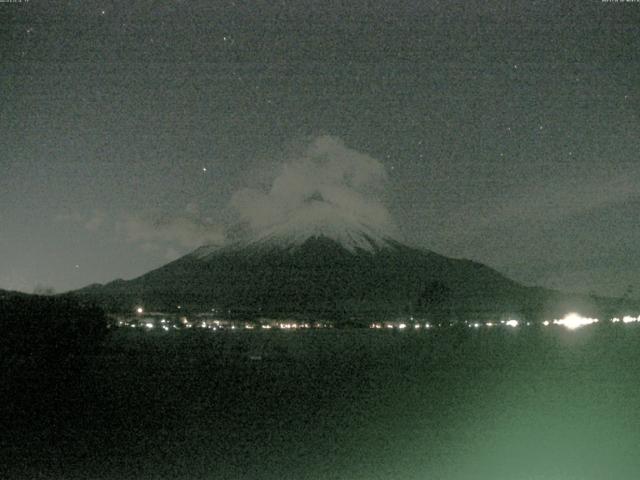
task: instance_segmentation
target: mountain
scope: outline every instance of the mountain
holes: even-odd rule
[[[119,280],[103,285],[93,285],[75,292],[111,310],[131,310],[140,303],[148,310],[177,311],[212,311],[249,316],[280,316],[301,315],[331,318],[412,315],[459,318],[491,318],[512,316],[531,319],[564,314],[567,309],[581,309],[582,313],[598,313],[614,307],[603,299],[577,295],[569,295],[541,288],[524,286],[477,262],[445,257],[425,249],[412,247],[364,226],[346,221],[330,226],[315,223],[295,228],[280,227],[269,230],[249,241],[239,242],[223,247],[204,246],[181,258],[132,280]]]

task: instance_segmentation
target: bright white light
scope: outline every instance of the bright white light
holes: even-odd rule
[[[504,323],[508,326],[514,328],[518,326],[519,322],[516,320],[509,320],[505,322]]]
[[[484,324],[488,327],[492,327],[495,325],[491,322],[487,322]]]
[[[269,325],[262,325],[262,329],[271,329],[271,326]]]
[[[142,314],[144,311],[145,310],[141,307],[137,307],[136,310],[136,311],[138,314]]]
[[[480,324],[476,322],[476,323],[473,324],[474,329],[475,328],[479,328],[480,326]]]
[[[576,313],[569,313],[562,319],[557,319],[553,321],[554,324],[561,325],[571,330],[574,330],[580,327],[598,322],[598,319],[583,317]]]
[[[550,322],[547,320],[546,319],[543,323],[543,325],[546,326],[544,327],[549,326]]]
[[[170,329],[165,325],[163,325],[162,328],[164,331],[168,331]]]
[[[416,329],[420,329],[420,325],[419,324],[415,324],[414,327]]]
[[[406,324],[402,323],[398,325],[399,330],[400,329],[404,329],[406,328]]]
[[[629,316],[624,316],[622,320],[624,324],[629,323],[633,323],[639,321],[640,317],[636,318]]]
[[[155,328],[154,327],[154,324],[152,323],[147,323],[145,324],[146,328],[151,329]]]
[[[614,323],[619,323],[620,321],[620,319],[616,317],[615,316],[612,320],[611,318],[611,322]]]

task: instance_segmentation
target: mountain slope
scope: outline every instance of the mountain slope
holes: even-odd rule
[[[473,318],[511,315],[530,318],[563,313],[566,308],[581,308],[583,312],[593,311],[596,306],[586,297],[565,295],[545,289],[526,287],[507,278],[490,268],[475,262],[448,258],[423,249],[414,248],[381,236],[373,237],[359,229],[344,237],[344,230],[339,236],[311,235],[305,238],[272,235],[219,248],[203,247],[177,260],[130,281],[119,280],[103,286],[91,286],[76,292],[97,301],[107,308],[128,310],[140,302],[148,309],[175,311],[177,307],[199,311],[245,312],[249,316],[302,314],[332,317],[409,314],[428,315],[436,313],[457,318]],[[430,292],[434,285],[441,286],[445,294],[434,299]]]

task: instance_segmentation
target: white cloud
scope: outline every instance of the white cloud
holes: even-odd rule
[[[139,244],[143,251],[156,254],[165,251],[164,257],[174,259],[180,255],[180,250],[191,249],[204,245],[213,244],[223,244],[225,239],[223,228],[200,218],[197,207],[190,203],[184,213],[173,215],[142,214],[128,215],[118,223],[117,227],[126,237],[128,241]]]
[[[387,209],[380,199],[388,177],[382,163],[368,155],[347,147],[339,139],[329,136],[322,136],[314,139],[300,155],[284,164],[267,192],[246,188],[234,193],[230,204],[255,234],[282,224],[300,221],[308,222],[315,219],[327,222],[357,222],[374,231],[390,236],[395,234],[396,228]]]

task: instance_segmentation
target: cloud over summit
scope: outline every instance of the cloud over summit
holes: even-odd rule
[[[346,224],[360,227],[383,236],[395,236],[396,228],[387,209],[380,199],[388,178],[383,164],[369,155],[347,147],[340,139],[330,136],[320,136],[312,140],[301,153],[285,163],[267,191],[250,188],[241,189],[232,196],[231,206],[254,235],[260,236],[263,232],[284,227],[292,229],[314,226],[331,229]]]
[[[172,260],[189,251],[205,245],[217,247],[235,240],[252,240],[269,236],[292,235],[299,239],[320,233],[341,241],[350,239],[354,233],[366,233],[368,237],[376,239],[397,237],[396,227],[382,199],[389,178],[383,164],[371,156],[348,147],[337,137],[321,136],[312,139],[280,166],[266,188],[240,188],[230,198],[227,221],[217,221],[207,217],[194,202],[181,211],[168,214],[152,212],[125,215],[117,224],[117,228],[129,242],[137,244],[146,253]]]

